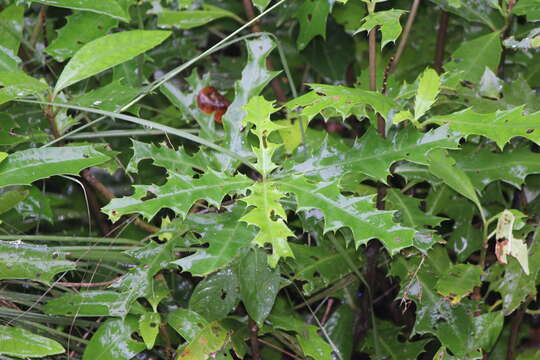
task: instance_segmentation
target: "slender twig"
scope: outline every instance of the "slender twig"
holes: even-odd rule
[[[519,332],[525,312],[529,304],[532,300],[532,298],[528,298],[520,307],[513,316],[510,327],[511,331],[508,340],[507,354],[506,359],[509,360],[513,360],[517,357],[515,356],[518,338]]]
[[[49,5],[42,5],[40,11],[38,15],[38,18],[34,27],[33,30],[30,40],[30,45],[34,48],[40,33],[42,33],[42,29],[46,19],[46,14],[48,6]]]
[[[275,345],[262,339],[258,339],[258,343],[259,342],[280,352],[296,360],[304,360],[303,358],[299,357],[294,354]]]
[[[114,279],[108,281],[102,282],[95,282],[91,283],[83,282],[58,282],[54,285],[57,285],[67,287],[81,287],[86,288],[97,287],[108,286],[122,278],[122,276],[121,276]]]
[[[402,55],[407,44],[407,41],[410,34],[411,29],[417,13],[420,2],[420,0],[414,0],[405,26],[404,30],[395,55],[390,69],[390,73],[394,72],[397,65]]]
[[[321,324],[324,325],[328,319],[333,307],[333,305],[335,301],[333,298],[329,298],[326,307],[325,312],[321,320]]]
[[[251,352],[252,359],[255,360],[262,360],[260,350],[258,339],[258,327],[254,320],[250,317],[249,317],[248,321],[248,325],[250,334]]]
[[[88,203],[93,216],[97,224],[100,231],[101,235],[105,235],[109,233],[110,229],[106,219],[104,215],[101,211],[101,207],[94,191],[89,185],[86,181],[83,182],[84,190],[87,195]]]
[[[369,33],[368,39],[369,45],[369,70],[368,68],[369,74],[369,86],[371,91],[377,91],[376,74],[376,38],[377,28],[373,28]]]
[[[436,48],[435,58],[434,65],[435,70],[441,75],[444,71],[442,65],[443,65],[448,26],[449,18],[449,13],[445,11],[442,11],[439,17],[439,23],[437,35]]]
[[[389,60],[387,65],[384,71],[383,78],[383,82],[381,92],[384,96],[385,95],[387,94],[388,86],[388,79],[392,65],[394,61],[394,57],[392,55]]]

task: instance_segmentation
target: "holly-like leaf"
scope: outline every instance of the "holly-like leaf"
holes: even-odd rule
[[[471,146],[466,146],[463,150],[459,151],[451,152],[451,156],[456,160],[456,167],[462,169],[469,177],[474,187],[478,190],[482,190],[490,183],[501,180],[512,185],[519,189],[529,174],[540,174],[540,154],[531,151],[528,147],[524,146],[511,147],[507,146],[503,152],[493,152],[484,147],[479,148]]]
[[[439,76],[435,70],[431,69],[426,69],[422,74],[419,79],[418,88],[415,100],[414,119],[417,120],[423,116],[431,107],[436,100],[438,94],[440,89],[440,80]]]
[[[460,47],[452,53],[452,61],[444,65],[446,71],[464,71],[460,78],[474,82],[478,82],[484,73],[486,67],[495,72],[499,64],[502,51],[500,36],[500,32],[492,32],[492,33],[482,36],[467,42],[462,43]]]
[[[139,30],[132,30],[106,35],[90,42],[86,44],[79,50],[75,54],[65,66],[55,85],[54,94],[58,94],[63,89],[79,81],[101,72],[116,65],[120,64],[162,43],[171,33],[167,31]],[[122,52],[117,50],[122,48]]]
[[[66,17],[67,24],[57,31],[57,36],[45,50],[50,55],[54,57],[57,61],[62,62],[73,56],[82,46],[87,43],[107,34],[109,30],[117,26],[118,20],[111,17],[105,17],[101,14],[89,12],[75,12],[74,14]]]
[[[18,240],[16,241],[0,241],[0,279],[29,279],[46,283],[50,283],[56,274],[75,269],[77,265],[73,262],[65,260],[65,254],[52,250],[44,246],[29,245]]]
[[[132,339],[132,334],[138,330],[138,322],[136,318],[132,317],[127,317],[124,319],[110,319],[101,324],[98,329],[93,335],[84,352],[83,356],[83,360],[101,359],[104,360],[127,360],[131,359],[136,355],[145,349],[145,345]]]
[[[264,321],[270,313],[274,304],[277,295],[280,288],[281,279],[279,269],[271,269],[268,265],[267,256],[261,249],[251,249],[244,252],[239,261],[235,263],[233,268],[237,275],[239,280],[240,295],[243,302],[250,317],[258,324],[262,326]]]
[[[307,118],[308,122],[321,112],[325,116],[325,110],[331,109],[344,119],[353,114],[365,112],[365,106],[371,106],[374,110],[385,118],[389,117],[391,111],[397,108],[397,106],[392,99],[377,92],[365,90],[358,88],[350,88],[342,86],[338,86],[319,84],[307,84],[312,90],[312,91],[294,99],[284,105],[291,110],[300,109],[300,114]]]
[[[300,32],[297,41],[298,50],[303,50],[307,45],[315,36],[319,35],[324,38],[326,34],[326,28],[327,18],[331,10],[332,2],[328,0],[303,0],[302,4],[298,9],[296,16],[300,24]]]
[[[252,241],[263,248],[266,244],[271,244],[272,248],[272,253],[268,258],[268,262],[274,269],[281,257],[294,257],[293,253],[287,241],[287,237],[294,237],[294,233],[288,228],[285,222],[286,218],[285,212],[279,200],[286,195],[284,192],[278,189],[274,183],[266,181],[262,182],[257,182],[249,188],[250,192],[249,196],[241,200],[254,207],[250,212],[241,218],[241,220],[258,227],[259,231],[256,236]]]
[[[101,1],[89,0],[33,0],[31,1],[47,5],[71,9],[76,10],[80,10],[92,12],[102,15],[106,15],[123,21],[129,21],[129,16],[126,11],[122,8],[116,0]],[[28,2],[30,0],[24,0]]]
[[[303,177],[290,177],[277,180],[280,188],[284,191],[295,194],[298,205],[297,211],[305,211],[315,208],[321,210],[325,219],[324,232],[335,231],[343,227],[350,228],[354,236],[356,247],[365,244],[371,239],[378,238],[392,255],[413,244],[414,229],[403,227],[393,222],[392,218],[393,212],[389,211],[378,211],[373,204],[373,196],[355,197],[348,197],[341,195],[336,181],[324,181],[312,182]]]
[[[242,20],[235,14],[231,12],[212,5],[204,4],[202,10],[188,10],[178,11],[164,10],[158,14],[158,26],[167,28],[174,27],[182,29],[189,29],[201,26],[218,19],[225,18],[231,18],[242,23]]]
[[[402,29],[399,19],[406,11],[402,10],[392,9],[391,10],[379,11],[374,12],[368,15],[363,19],[363,23],[359,29],[354,34],[364,31],[372,31],[376,26],[380,26],[380,28],[382,35],[381,49],[383,49],[388,42],[395,42],[401,33]]]
[[[9,155],[0,165],[0,187],[10,185],[28,185],[37,180],[49,177],[54,175],[67,174],[77,175],[80,171],[86,168],[107,162],[110,158],[106,153],[93,146],[88,146],[53,147],[18,151]]]
[[[250,227],[246,223],[238,220],[247,212],[244,206],[236,206],[229,211],[224,213],[201,215],[193,215],[188,217],[184,224],[186,228],[199,234],[203,242],[208,243],[208,248],[202,248],[193,254],[174,261],[171,263],[181,267],[183,271],[189,272],[195,276],[203,276],[215,271],[231,263],[238,255],[241,248],[249,246],[257,231],[254,227]]]
[[[159,313],[151,312],[147,312],[142,315],[139,319],[139,331],[145,343],[147,349],[153,349],[156,338],[159,332],[159,327],[161,320]]]
[[[233,177],[229,177],[221,173],[210,171],[195,180],[189,176],[172,173],[168,178],[167,183],[160,187],[155,185],[134,185],[135,192],[132,196],[114,199],[106,206],[102,209],[109,217],[113,221],[118,220],[121,216],[132,213],[138,213],[149,219],[153,218],[161,208],[170,208],[183,218],[193,203],[202,199],[208,201],[211,205],[219,207],[224,196],[230,193],[242,193],[244,190],[252,181],[242,175],[237,175]],[[144,200],[149,192],[154,195],[154,197]]]
[[[0,354],[20,358],[40,358],[64,353],[66,351],[61,344],[56,341],[33,333],[20,327],[0,326],[0,349]]]
[[[313,149],[311,154],[307,154],[303,162],[301,157],[297,162],[289,166],[286,172],[317,177],[327,181],[343,176],[349,173],[362,173],[386,184],[387,177],[390,173],[390,166],[397,161],[403,160],[426,165],[430,162],[429,155],[434,149],[445,148],[450,149],[457,148],[460,135],[444,127],[435,129],[423,134],[411,127],[389,133],[387,140],[383,139],[371,128],[348,150],[342,146],[336,145],[328,138]]]
[[[430,122],[434,122],[440,124],[448,124],[449,127],[466,135],[481,135],[494,140],[501,150],[512,138],[519,136],[526,138],[540,145],[540,127],[538,126],[540,119],[540,112],[529,114],[524,114],[524,107],[520,106],[507,110],[499,110],[494,113],[486,114],[476,113],[470,108],[461,111],[446,115],[437,116],[430,119]]]

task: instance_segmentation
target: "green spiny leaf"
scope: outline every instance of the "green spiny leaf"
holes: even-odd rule
[[[372,31],[375,27],[379,25],[381,26],[382,37],[381,50],[388,42],[395,42],[401,33],[402,29],[399,19],[406,11],[402,10],[390,9],[392,10],[378,11],[370,14],[365,17],[361,26],[354,34],[364,31]]]
[[[421,76],[419,82],[415,103],[414,117],[416,121],[423,116],[431,107],[436,100],[440,87],[440,80],[438,75],[436,71],[432,69],[426,69]]]

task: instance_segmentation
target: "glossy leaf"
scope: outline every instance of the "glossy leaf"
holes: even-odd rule
[[[531,151],[526,146],[506,147],[503,152],[492,152],[485,148],[474,148],[470,146],[461,151],[451,152],[451,156],[456,160],[456,167],[460,168],[466,173],[477,190],[482,190],[490,183],[501,180],[512,185],[519,189],[528,175],[540,173],[540,155]]]
[[[211,5],[203,4],[203,10],[190,10],[176,11],[164,10],[158,14],[158,26],[163,27],[176,27],[182,29],[189,29],[201,26],[218,19],[228,17],[240,22],[243,22],[237,15],[229,11]]]
[[[186,220],[185,224],[186,228],[199,234],[203,242],[208,243],[208,248],[202,248],[193,254],[174,261],[170,263],[180,266],[182,270],[190,273],[195,276],[203,276],[213,272],[229,264],[238,257],[239,252],[241,248],[249,246],[256,233],[256,229],[239,220],[246,212],[246,209],[242,206],[235,206],[230,212],[215,214],[189,216]]]
[[[115,221],[124,215],[132,213],[138,213],[149,219],[153,218],[161,208],[170,208],[184,218],[192,204],[199,200],[204,199],[214,206],[219,207],[224,196],[230,193],[243,192],[245,187],[252,182],[243,175],[237,175],[233,177],[229,177],[220,173],[209,171],[198,179],[194,179],[188,176],[172,173],[168,178],[167,183],[160,187],[155,185],[134,185],[135,192],[132,196],[114,199],[105,207],[102,209],[109,217],[113,221]],[[145,200],[146,197],[149,192],[155,195],[155,197]]]
[[[281,279],[279,269],[272,269],[268,267],[267,256],[261,249],[252,249],[245,252],[235,264],[234,269],[239,281],[239,285],[240,295],[247,312],[252,319],[261,326],[266,318],[271,312],[276,297],[280,288]]]
[[[387,209],[393,209],[398,210],[397,217],[398,221],[405,226],[419,229],[425,226],[438,226],[444,218],[427,214],[420,210],[421,200],[404,195],[398,189],[389,189],[386,196],[386,200],[390,202],[391,206],[387,206]]]
[[[363,19],[363,23],[359,29],[355,33],[366,31],[372,31],[376,26],[380,26],[380,28],[382,35],[381,49],[390,42],[395,42],[401,33],[402,29],[399,19],[406,11],[400,10],[392,9],[390,10],[377,11],[368,15]]]
[[[300,114],[306,117],[308,122],[321,112],[324,114],[324,109],[335,109],[338,115],[345,119],[352,114],[359,111],[358,107],[363,108],[368,105],[374,108],[374,110],[386,118],[390,115],[391,111],[398,106],[388,97],[376,92],[364,90],[359,88],[349,88],[341,86],[336,86],[320,84],[307,84],[311,87],[312,91],[288,102],[284,105],[291,110],[301,109]]]
[[[230,341],[230,337],[226,329],[221,326],[219,322],[215,321],[205,326],[196,336],[193,340],[189,342],[185,348],[183,348],[176,358],[176,360],[206,360],[215,358],[216,353],[226,345]]]
[[[414,233],[413,229],[402,227],[392,221],[392,212],[377,210],[374,205],[372,196],[358,197],[346,197],[340,194],[336,182],[311,182],[305,178],[299,177],[289,177],[291,178],[280,179],[278,183],[281,189],[296,195],[298,206],[297,211],[304,211],[315,208],[321,210],[325,219],[325,225],[324,232],[335,231],[343,227],[350,228],[354,236],[356,248],[367,243],[370,239],[377,238],[382,242],[392,256],[402,249],[412,245]]]
[[[483,272],[481,268],[475,265],[467,264],[457,264],[459,265],[454,265],[444,274],[438,279],[436,286],[437,291],[442,295],[448,298],[450,298],[453,303],[459,303],[463,297],[472,292],[474,288],[481,285],[481,276]]]
[[[486,67],[495,72],[499,64],[502,51],[500,36],[500,32],[494,32],[464,43],[455,51],[452,54],[452,61],[448,63],[444,66],[447,71],[464,71],[460,77],[465,80],[474,82],[478,82],[484,73]]]
[[[0,279],[29,279],[46,283],[51,283],[56,274],[75,269],[77,265],[73,262],[65,260],[65,254],[49,249],[44,246],[29,245],[18,240],[16,241],[0,241]]]
[[[107,111],[118,111],[123,106],[134,98],[139,94],[139,89],[126,86],[121,83],[121,81],[113,81],[113,82],[95,90],[88,92],[83,95],[75,97],[71,102],[72,104],[84,107],[92,107]]]
[[[16,4],[12,4],[4,8],[0,13],[0,27],[2,30],[0,33],[0,45],[3,49],[7,50],[12,54],[16,55],[18,52],[22,35],[23,25],[24,6]]]
[[[266,59],[275,47],[275,42],[265,35],[257,39],[246,41],[247,53],[247,62],[242,71],[242,75],[241,79],[235,82],[235,97],[223,117],[223,124],[226,135],[226,141],[229,149],[240,154],[249,154],[246,141],[241,132],[243,124],[243,119],[246,115],[244,107],[252,97],[259,95],[266,86],[277,74],[277,72],[268,71],[266,65]]]
[[[62,28],[57,31],[57,36],[45,50],[49,55],[54,57],[57,61],[62,62],[70,58],[81,48],[87,43],[107,34],[109,30],[117,26],[118,22],[115,18],[105,17],[98,13],[86,12],[75,12],[74,14],[66,17],[67,23]]]
[[[300,24],[300,32],[297,39],[297,46],[299,50],[304,49],[307,45],[315,36],[319,35],[324,38],[326,34],[326,28],[327,18],[331,10],[331,2],[327,0],[304,0],[295,15]]]
[[[19,327],[0,326],[0,354],[20,358],[38,358],[65,353],[65,350],[61,344],[51,339],[34,334],[29,331]]]
[[[446,154],[444,150],[437,150],[430,153],[430,157],[429,172],[438,177],[446,184],[456,191],[470,200],[477,206],[480,212],[482,212],[482,206],[470,179],[468,178],[467,174],[460,169],[455,167],[455,161]]]
[[[415,100],[414,118],[417,120],[423,116],[431,107],[436,100],[438,94],[440,89],[440,80],[438,75],[436,71],[432,69],[426,69],[421,76],[419,80],[418,88]]]
[[[512,138],[519,136],[526,138],[540,145],[540,130],[537,125],[540,119],[540,112],[529,114],[523,114],[523,106],[506,110],[502,110],[489,114],[484,114],[476,113],[470,108],[447,115],[435,116],[429,121],[441,124],[448,124],[449,127],[466,135],[481,135],[494,140],[501,150]]]
[[[30,95],[39,95],[45,93],[48,89],[47,84],[27,75],[23,71],[8,72],[2,71],[0,74],[0,104],[19,98]]]
[[[237,306],[240,299],[239,288],[239,280],[234,271],[230,268],[225,268],[215,273],[210,275],[202,281],[198,283],[190,299],[189,306],[190,309],[202,315],[206,320],[211,321],[223,319]]]
[[[147,312],[142,315],[139,319],[139,331],[145,343],[147,349],[153,349],[156,338],[159,332],[159,328],[161,320],[159,314],[154,312]]]
[[[23,188],[18,189],[10,190],[0,193],[0,215],[10,210],[22,201],[29,195],[29,191]]]
[[[190,342],[194,340],[197,336],[204,328],[208,326],[208,321],[203,317],[197,313],[191,310],[179,308],[172,311],[168,314],[167,319],[167,323],[183,337],[186,341]]]
[[[171,33],[167,31],[137,30],[132,30],[103,36],[86,44],[78,51],[74,55],[64,68],[58,79],[53,92],[57,94],[63,89],[79,81],[101,72],[107,69],[131,59],[136,56],[162,43]],[[116,51],[121,48],[123,51]]]
[[[256,6],[258,10],[262,12],[268,5],[269,4],[271,0],[253,0],[253,4]]]
[[[34,181],[56,175],[65,174],[77,175],[82,170],[86,168],[104,163],[111,159],[106,153],[93,146],[88,146],[53,147],[38,149],[31,149],[19,151],[9,155],[0,165],[0,186],[15,185],[29,185]]]
[[[138,322],[136,318],[132,317],[127,317],[124,319],[110,319],[100,325],[97,331],[94,333],[87,346],[82,359],[85,360],[97,359],[110,360],[127,360],[131,359],[136,355],[145,349],[145,345],[132,339],[131,334],[138,330]]]
[[[349,335],[353,329],[354,314],[348,305],[342,304],[330,315],[325,325],[325,329],[338,351],[342,359],[350,359],[353,351],[353,340]]]
[[[89,0],[31,0],[34,2],[52,6],[67,8],[75,10],[81,10],[93,12],[101,15],[105,15],[124,21],[129,21],[129,16],[119,4],[116,0],[101,1]]]
[[[429,161],[429,155],[434,149],[447,148],[457,148],[457,142],[461,136],[445,127],[441,127],[423,134],[410,127],[402,130],[390,133],[387,140],[381,139],[374,129],[370,129],[349,149],[334,143],[330,138],[323,140],[303,162],[301,157],[287,172],[299,174],[306,176],[317,176],[326,181],[331,181],[348,173],[362,173],[384,183],[387,181],[387,177],[390,173],[390,166],[400,160],[407,160],[414,163],[427,165]],[[305,151],[302,156],[306,156]]]
[[[78,293],[67,293],[60,297],[50,300],[44,307],[44,312],[51,315],[63,315],[84,317],[107,316],[114,316],[123,317],[128,314],[130,305],[129,302],[130,299],[124,294],[108,290],[94,290],[90,291],[85,291]]]

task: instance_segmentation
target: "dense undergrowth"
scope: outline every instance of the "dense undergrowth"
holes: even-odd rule
[[[540,357],[540,327],[536,297],[539,280],[540,140],[540,2],[536,0],[106,0],[2,0],[0,12],[0,358],[85,359],[315,359],[536,359]]]

